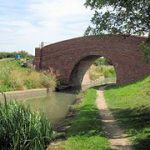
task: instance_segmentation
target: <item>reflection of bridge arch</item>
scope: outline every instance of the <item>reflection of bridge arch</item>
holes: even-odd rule
[[[74,86],[80,86],[81,82],[86,71],[89,67],[98,57],[103,56],[109,60],[114,66],[116,71],[117,77],[117,84],[124,84],[132,82],[142,78],[146,75],[150,74],[150,66],[144,62],[143,57],[139,50],[139,44],[146,39],[142,37],[131,36],[126,38],[122,36],[106,35],[101,37],[93,36],[77,38],[53,44],[46,46],[41,49],[37,48],[35,56],[35,64],[37,69],[46,70],[44,69],[53,68],[58,74],[59,72],[58,78],[62,84]]]

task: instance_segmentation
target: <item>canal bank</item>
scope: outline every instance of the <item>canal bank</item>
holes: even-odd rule
[[[102,124],[101,119],[99,115],[99,110],[97,109],[95,101],[97,96],[96,89],[92,88],[94,89],[89,89],[83,92],[82,93],[79,97],[80,97],[79,101],[75,102],[77,103],[71,107],[71,111],[70,112],[65,119],[64,121],[59,124],[58,129],[57,131],[62,132],[60,133],[64,132],[64,137],[61,137],[50,143],[49,148],[48,146],[47,150],[79,150],[77,149],[86,150],[86,149],[93,150],[110,150],[110,145],[102,130]]]
[[[41,88],[43,89],[33,89],[29,90],[17,91],[13,91],[0,93],[0,99],[1,101],[5,100],[5,99],[10,101],[11,100],[21,100],[30,99],[38,97],[43,97],[47,95],[47,93],[48,93],[46,88]]]
[[[69,110],[70,106],[74,103],[76,99],[76,95],[74,91],[67,91],[57,92],[50,90],[47,93],[47,89],[33,89],[31,90],[20,91],[16,91],[1,93],[0,96],[0,101],[3,102],[6,100],[7,102],[12,101],[12,102],[15,101],[24,105],[31,108],[31,110],[45,114],[46,117],[50,120],[51,124],[55,126],[56,123],[65,118]]]

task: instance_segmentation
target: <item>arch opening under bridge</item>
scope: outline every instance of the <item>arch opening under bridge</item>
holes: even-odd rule
[[[103,36],[96,36],[82,37],[68,40],[49,45],[42,48],[36,48],[35,55],[35,64],[37,69],[42,70],[46,70],[52,68],[56,74],[58,79],[62,85],[76,87],[80,87],[85,72],[93,62],[97,58],[102,56],[108,59],[114,66],[116,71],[117,77],[117,84],[127,84],[141,79],[145,76],[150,74],[150,65],[145,62],[142,54],[139,50],[139,44],[147,39],[147,38],[134,36],[126,37],[119,35],[105,35]]]

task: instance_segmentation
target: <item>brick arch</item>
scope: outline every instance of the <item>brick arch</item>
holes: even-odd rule
[[[111,35],[106,35],[101,37],[95,36],[83,37],[72,39],[57,43],[46,46],[40,49],[36,47],[35,60],[35,64],[37,69],[45,70],[51,68],[57,73],[57,77],[61,84],[74,85],[75,81],[79,83],[78,79],[80,80],[74,72],[78,70],[82,72],[85,66],[89,64],[99,56],[103,56],[111,61],[115,68],[117,73],[117,84],[126,84],[140,79],[145,76],[150,74],[150,65],[145,63],[143,56],[139,50],[139,45],[142,41],[147,40],[143,37],[132,36],[124,38],[123,36]],[[86,60],[85,64],[81,65],[82,60]]]
[[[97,59],[101,57],[104,57],[104,56],[97,54],[94,54],[86,56],[76,63],[71,73],[69,81],[69,85],[72,87],[80,87],[82,83],[83,79],[84,76],[86,72],[95,61]],[[119,75],[117,71],[117,66],[115,66],[112,62],[111,58],[107,58],[105,57],[108,60],[110,64],[114,66],[116,74],[117,80],[119,80]]]

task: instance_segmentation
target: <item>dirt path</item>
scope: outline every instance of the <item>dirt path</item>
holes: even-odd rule
[[[131,146],[131,144],[128,140],[127,135],[124,134],[122,129],[120,129],[116,122],[116,121],[113,116],[111,112],[108,108],[104,98],[104,88],[101,88],[101,89],[97,91],[97,98],[96,102],[97,106],[100,111],[100,115],[102,119],[103,124],[103,128],[104,132],[108,138],[112,146],[112,149],[115,150],[133,150]]]

